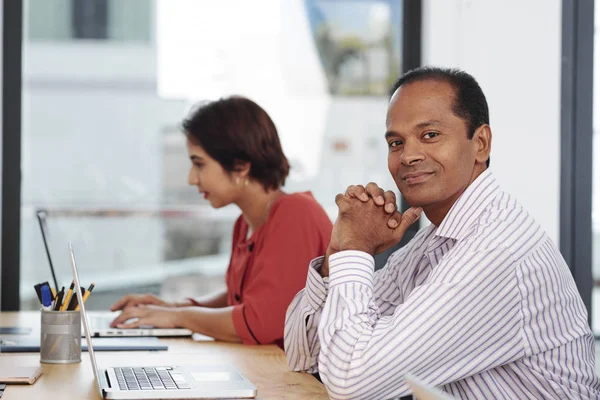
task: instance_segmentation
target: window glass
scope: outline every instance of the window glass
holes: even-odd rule
[[[147,291],[173,298],[203,294],[224,287],[224,276],[229,260],[232,226],[240,211],[233,205],[215,211],[187,182],[190,165],[179,124],[194,102],[235,94],[246,95],[265,108],[273,118],[292,168],[284,189],[288,192],[310,190],[334,219],[336,211],[334,196],[351,184],[375,181],[387,189],[395,188],[386,164],[385,119],[389,86],[401,69],[401,1],[277,1],[273,2],[172,0],[82,1],[80,10],[73,8],[73,2],[60,0],[29,0],[26,10],[27,27],[24,44],[22,163],[21,301],[23,310],[38,308],[32,285],[51,278],[36,213],[45,209],[53,261],[61,286],[71,283],[67,241],[74,242],[83,285],[97,284],[89,303],[90,309],[105,309],[123,293]]]

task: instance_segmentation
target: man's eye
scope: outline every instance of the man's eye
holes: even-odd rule
[[[439,135],[437,134],[439,133],[433,132],[427,132],[424,136],[424,138],[429,139],[433,138]]]
[[[389,147],[392,148],[397,147],[401,145],[402,145],[402,141],[398,140],[394,140],[396,141],[392,141],[388,143]]]

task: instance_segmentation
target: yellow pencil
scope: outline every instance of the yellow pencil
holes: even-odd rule
[[[72,282],[63,301],[63,303],[60,309],[60,311],[64,311],[66,310],[71,298],[73,292],[74,286],[74,282]]]
[[[50,288],[52,295],[52,299],[55,300],[56,298],[56,292],[55,288],[50,286]]]
[[[95,285],[96,284],[92,283],[84,294],[82,299],[84,303],[90,295],[92,290],[94,289]],[[80,307],[79,303],[75,309],[75,311],[76,311],[80,309]]]

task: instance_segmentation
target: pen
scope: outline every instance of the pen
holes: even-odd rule
[[[41,284],[36,284],[35,286],[34,284],[34,289],[38,298],[39,302],[41,303],[42,301],[40,288],[41,286]]]
[[[45,285],[49,286],[49,285],[48,281],[44,281],[46,282],[39,283],[33,286],[37,294],[40,303],[42,302],[41,291],[41,287]]]
[[[60,311],[66,311],[68,306],[70,302],[72,297],[72,293],[74,288],[74,282],[72,282],[69,288],[65,297],[62,305],[60,309]]]
[[[41,287],[42,306],[43,310],[48,310],[48,311],[52,309],[51,304],[52,306],[52,301],[50,287],[45,285]]]
[[[73,295],[72,294],[71,299],[66,309],[68,311],[74,311],[78,303],[78,300],[77,295]],[[81,288],[81,291],[82,297],[85,293],[85,289],[83,288]]]
[[[85,303],[87,299],[90,295],[92,290],[94,289],[95,285],[96,284],[92,283],[84,294],[82,299],[84,303]],[[78,304],[75,309],[75,311],[79,310],[80,306]]]
[[[61,290],[58,292],[55,303],[54,308],[55,311],[59,311],[62,306],[62,300],[64,296],[65,291],[65,287],[63,286]]]

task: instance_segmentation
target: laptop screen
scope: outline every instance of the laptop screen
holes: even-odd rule
[[[51,256],[50,251],[48,240],[49,240],[48,235],[47,229],[46,220],[47,215],[45,211],[38,211],[37,216],[44,245],[52,276],[54,283],[55,289],[58,294],[59,289],[57,280]]]
[[[95,379],[101,396],[103,394],[96,361],[91,339],[89,325],[84,302],[82,296],[81,287],[72,244],[69,240],[69,246],[70,258],[74,283],[75,281],[75,291],[80,308],[81,316],[81,320],[84,325],[85,336],[88,348],[89,357],[91,361]]]

